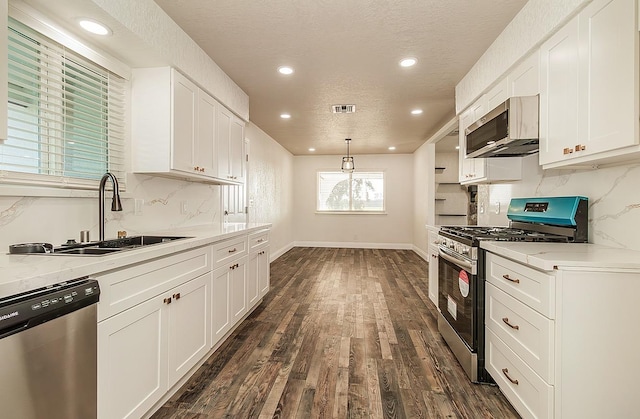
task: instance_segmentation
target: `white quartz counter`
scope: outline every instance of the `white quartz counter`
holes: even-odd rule
[[[631,250],[584,243],[550,243],[482,241],[480,247],[501,256],[506,257],[542,270],[564,269],[615,270],[619,269],[630,270],[640,270],[640,252]]]
[[[236,236],[271,227],[271,224],[260,224],[230,223],[223,225],[216,224],[195,226],[169,230],[148,232],[144,234],[155,235],[187,236],[191,238],[160,244],[100,256],[36,255],[14,255],[4,254],[0,255],[0,298],[33,289],[126,266],[212,243]]]

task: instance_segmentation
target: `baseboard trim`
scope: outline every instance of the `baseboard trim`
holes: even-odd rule
[[[351,242],[323,242],[301,241],[297,241],[293,244],[297,247],[319,247],[342,248],[354,248],[377,249],[395,249],[412,250],[412,244],[402,243],[373,243]]]
[[[270,263],[274,261],[290,250],[294,247],[295,247],[295,242],[291,242],[280,249],[271,253],[271,258]]]
[[[418,247],[414,245],[413,245],[411,249],[423,259],[428,262],[429,262],[429,257],[428,253]]]

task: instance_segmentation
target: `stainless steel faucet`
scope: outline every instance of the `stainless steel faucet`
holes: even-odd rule
[[[113,195],[112,202],[111,211],[122,211],[122,207],[119,194],[119,188],[117,180],[115,176],[107,171],[102,177],[99,184],[99,240],[102,241],[104,240],[104,226],[105,222],[104,209],[104,198],[106,181],[110,178],[112,182],[113,186]]]

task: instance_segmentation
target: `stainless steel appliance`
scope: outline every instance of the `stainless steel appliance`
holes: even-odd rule
[[[88,419],[97,417],[97,307],[100,291],[97,281],[85,277],[22,293],[0,299],[0,402],[2,417],[28,419]]]
[[[527,198],[512,199],[507,214],[510,221],[510,227],[454,226],[442,226],[439,232],[439,248],[438,281],[439,287],[438,306],[439,310],[438,329],[467,374],[473,382],[493,382],[484,367],[484,323],[485,277],[484,254],[479,243],[484,240],[505,241],[524,241],[578,243],[588,241],[588,201],[586,197],[574,196],[573,197]]]
[[[466,149],[466,157],[512,157],[529,155],[539,151],[539,113],[538,96],[524,96],[522,97],[511,97],[480,118],[465,129]]]

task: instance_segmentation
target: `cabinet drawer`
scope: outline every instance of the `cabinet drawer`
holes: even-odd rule
[[[521,301],[538,312],[551,319],[555,318],[555,276],[545,272],[539,271],[491,253],[487,253],[486,264],[486,276],[488,281],[508,294]]]
[[[214,268],[222,266],[237,258],[241,257],[247,254],[247,236],[242,236],[236,238],[230,239],[214,244],[213,248],[214,256]]]
[[[486,293],[486,309],[485,318],[486,326],[499,337],[530,367],[548,383],[553,384],[553,372],[554,322],[548,319],[502,291],[491,284],[487,284]]]
[[[121,270],[107,272],[96,275],[101,287],[101,294],[98,306],[98,321],[103,320],[201,275],[212,270],[211,253],[210,245],[185,252],[174,254],[148,262],[144,262]]]
[[[489,329],[486,338],[486,368],[498,385],[503,393],[523,418],[553,418],[553,387],[545,382],[512,351],[508,348],[506,344]]]
[[[266,246],[269,240],[269,230],[262,230],[249,235],[249,250],[252,251],[255,249]]]

